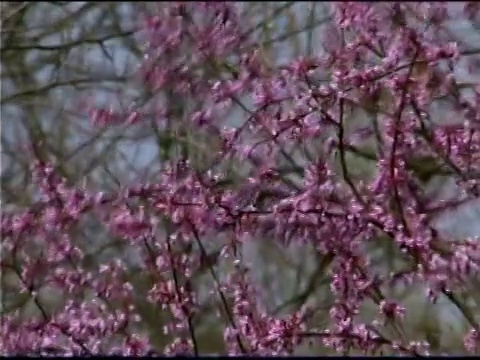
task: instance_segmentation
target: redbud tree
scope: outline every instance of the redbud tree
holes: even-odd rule
[[[120,181],[115,191],[106,191],[64,178],[55,163],[46,162],[32,152],[36,202],[29,207],[2,213],[2,293],[18,295],[36,309],[27,316],[19,310],[2,312],[0,349],[3,354],[167,354],[207,354],[204,333],[218,323],[222,332],[210,334],[217,342],[216,353],[235,355],[291,355],[303,349],[312,353],[421,355],[480,351],[480,332],[475,289],[479,283],[480,243],[475,238],[459,237],[441,229],[437,220],[480,197],[480,49],[449,29],[450,21],[463,21],[480,29],[480,7],[478,3],[331,2],[323,19],[327,24],[318,43],[309,39],[303,55],[271,59],[247,14],[234,2],[174,2],[157,5],[140,19],[139,31],[143,52],[135,77],[147,91],[122,111],[88,102],[91,122],[100,129],[131,126],[152,132],[159,143],[161,168],[152,181]],[[308,254],[299,263],[312,261],[315,269],[308,284],[291,299],[272,300],[268,290],[255,275],[256,265],[244,254],[248,244],[263,244],[269,251],[306,249]],[[461,315],[463,344],[461,349],[445,349],[432,337],[418,336],[406,325],[412,303],[401,294],[410,288],[434,310],[442,300]],[[134,271],[121,257],[106,258],[99,263],[92,262],[88,247],[73,234],[92,219],[99,225],[91,240],[111,234],[140,259]],[[327,301],[309,301],[308,288],[324,281]],[[287,287],[290,282],[279,270],[271,279],[272,286]],[[45,295],[53,295],[54,301],[45,302]],[[447,183],[450,191],[439,191]]]

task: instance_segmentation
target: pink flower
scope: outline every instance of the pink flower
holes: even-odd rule
[[[407,287],[433,302],[443,296],[470,321],[472,329],[465,336],[465,349],[474,353],[479,347],[478,325],[467,303],[463,306],[454,295],[457,290],[467,291],[480,268],[480,246],[477,239],[460,239],[437,228],[436,216],[480,196],[480,132],[479,91],[458,80],[464,58],[476,55],[444,28],[452,17],[449,4],[427,4],[356,2],[334,3],[323,54],[296,54],[280,62],[267,57],[277,49],[259,44],[261,31],[268,27],[244,16],[241,4],[222,2],[175,2],[159,5],[142,23],[144,57],[139,63],[137,78],[151,93],[149,104],[131,103],[125,111],[89,106],[93,126],[134,125],[155,136],[164,155],[159,170],[149,182],[139,176],[134,185],[121,178],[118,189],[109,191],[62,177],[60,164],[37,160],[32,167],[34,202],[26,209],[12,208],[2,214],[2,270],[11,280],[4,288],[8,296],[25,296],[36,314],[28,318],[13,310],[1,321],[1,354],[60,354],[77,355],[117,354],[143,356],[159,350],[164,355],[202,355],[204,330],[199,324],[209,310],[221,328],[225,352],[230,355],[290,355],[313,340],[341,355],[351,350],[375,356],[385,350],[411,355],[424,355],[439,349],[412,334],[403,337],[404,317],[412,308],[394,296],[399,286]],[[286,254],[285,264],[295,264],[289,257],[294,250],[306,250],[301,263],[319,269],[312,280],[301,278],[293,301],[283,297],[291,281],[276,269],[266,284],[260,284],[256,271],[274,264],[250,262],[245,250],[262,242],[268,255]],[[434,189],[437,182],[448,178],[459,200]],[[460,16],[474,23],[478,8],[468,3]],[[327,306],[314,297],[317,284],[327,282],[322,294],[329,300]],[[364,316],[363,309],[373,305],[375,318]],[[32,143],[28,150],[37,158],[39,144]],[[280,301],[288,304],[276,312],[271,307]],[[166,335],[161,340],[150,337],[158,331]]]

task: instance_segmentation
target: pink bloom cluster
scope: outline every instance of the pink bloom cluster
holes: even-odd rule
[[[184,157],[167,162],[155,182],[128,186],[117,193],[106,194],[67,184],[49,164],[35,163],[34,176],[40,195],[37,204],[26,210],[2,215],[2,274],[12,279],[16,292],[28,294],[40,316],[26,319],[19,311],[1,317],[1,353],[43,353],[48,347],[69,354],[146,354],[152,350],[151,340],[141,329],[142,319],[134,305],[138,295],[172,315],[163,331],[175,339],[163,350],[165,354],[199,354],[196,320],[202,306],[194,272],[206,264],[214,286],[208,300],[219,304],[218,315],[224,323],[225,350],[230,354],[267,355],[292,355],[299,345],[318,342],[341,354],[352,349],[373,355],[385,349],[406,354],[429,354],[429,344],[425,339],[412,340],[403,335],[402,324],[408,308],[384,294],[388,288],[421,284],[432,301],[445,295],[461,312],[472,328],[465,337],[465,349],[474,352],[480,348],[479,324],[467,306],[458,301],[454,290],[467,287],[480,268],[480,241],[452,238],[434,229],[433,219],[439,214],[480,196],[480,87],[463,87],[454,74],[462,61],[478,56],[447,31],[446,22],[456,18],[478,23],[479,7],[470,2],[458,13],[452,14],[447,3],[369,2],[331,2],[332,18],[323,53],[291,59],[283,64],[268,65],[235,2],[176,2],[162,5],[154,15],[145,17],[142,28],[146,41],[144,60],[139,68],[140,80],[155,94],[167,89],[190,100],[193,106],[187,112],[190,130],[205,133],[219,141],[213,157],[200,168]],[[308,321],[316,309],[306,306],[284,317],[272,314],[262,303],[249,266],[242,261],[240,246],[267,236],[282,246],[293,244],[312,246],[319,256],[331,258],[328,268],[333,298],[328,325],[320,327]],[[93,218],[142,256],[141,270],[153,280],[150,289],[139,295],[128,278],[128,266],[120,259],[87,267],[85,251],[72,238],[82,231],[82,223]],[[376,239],[391,243],[409,266],[400,272],[386,273],[374,265],[367,247]],[[455,181],[456,199],[443,198],[429,190],[423,169],[430,165]],[[131,113],[117,114],[105,109],[92,110],[92,122],[105,127],[131,121],[142,127],[142,108],[133,108]],[[55,309],[47,309],[41,299],[44,288],[60,290],[66,300]],[[370,301],[378,307],[378,316],[370,321],[360,319],[361,306]],[[369,160],[376,168],[369,173],[359,175],[351,156]],[[242,122],[233,126],[226,113],[233,108],[242,110]],[[222,244],[218,258],[212,264],[208,251],[210,243]],[[230,164],[241,164],[242,170],[233,180],[226,176]],[[228,277],[219,276],[218,262],[230,265]],[[439,101],[449,101],[448,113],[436,109]],[[353,119],[361,115],[374,120],[365,124]],[[384,334],[386,327],[394,328],[395,339]],[[159,122],[172,115],[161,111]]]

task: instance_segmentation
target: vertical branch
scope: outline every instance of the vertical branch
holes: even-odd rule
[[[404,108],[405,108],[407,95],[409,87],[410,78],[412,74],[414,67],[415,62],[418,56],[418,50],[416,50],[408,70],[404,86],[402,92],[399,105],[396,112],[394,120],[394,132],[390,157],[390,179],[393,185],[393,191],[394,199],[397,208],[399,212],[401,222],[406,232],[409,233],[408,226],[405,217],[398,188],[395,181],[396,159],[396,152],[400,133],[399,128]]]
[[[211,275],[214,280],[217,290],[226,314],[231,325],[236,331],[237,327],[230,309],[225,295],[221,289],[221,285],[219,280],[213,268],[211,263],[207,260],[206,262],[208,265],[209,271]],[[201,254],[202,259],[206,259],[208,255],[202,243],[198,233],[192,225],[192,231],[197,244],[198,244]],[[247,354],[246,350],[239,335],[236,334],[237,343],[239,347],[243,354]]]
[[[346,162],[345,155],[344,132],[344,99],[340,96],[339,103],[339,120],[338,133],[339,145],[338,143],[339,150],[340,160],[343,176],[345,180],[355,196],[355,197],[361,204],[365,204],[360,194],[354,184],[349,175],[348,168]]]
[[[197,341],[193,324],[192,320],[193,316],[190,311],[186,309],[185,305],[183,303],[183,297],[181,294],[181,290],[178,277],[177,272],[173,258],[173,255],[170,238],[170,234],[167,232],[166,241],[167,245],[167,249],[169,253],[170,264],[176,293],[177,300],[183,312],[187,319],[188,330],[192,341],[194,353],[195,356],[199,356],[199,353]]]

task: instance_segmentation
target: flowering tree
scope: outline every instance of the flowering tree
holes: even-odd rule
[[[304,347],[341,353],[422,355],[441,352],[480,350],[480,330],[476,307],[480,245],[474,238],[459,238],[441,229],[437,220],[480,197],[480,90],[473,75],[480,73],[479,50],[448,29],[448,20],[462,19],[480,28],[479,4],[331,2],[318,54],[312,37],[307,38],[304,56],[274,62],[264,42],[255,35],[256,26],[268,26],[268,21],[253,26],[238,4],[214,2],[176,3],[158,6],[144,16],[141,27],[145,53],[137,75],[146,92],[125,110],[91,105],[90,120],[100,128],[131,126],[149,129],[157,139],[161,169],[152,182],[120,183],[117,191],[106,192],[64,178],[55,163],[47,163],[32,149],[37,201],[27,209],[2,214],[2,291],[21,294],[37,308],[33,317],[18,310],[1,314],[2,353],[131,354],[205,354],[202,333],[211,321],[222,325],[216,352],[252,355],[292,354]],[[315,268],[304,290],[279,304],[255,275],[255,264],[248,260],[244,249],[251,243],[267,244],[269,251],[307,249]],[[443,298],[460,312],[466,324],[463,349],[443,349],[434,338],[419,337],[407,327],[408,305],[401,292],[412,287],[433,306]],[[98,231],[88,237],[101,237],[105,229],[139,258],[134,268],[120,257],[92,264],[90,249],[78,234],[87,221],[96,222]],[[330,286],[326,301],[308,302],[312,287],[325,280]],[[281,287],[288,283],[279,270],[272,282]],[[470,72],[472,81],[459,80],[461,71]],[[44,302],[45,294],[57,294],[54,301]],[[326,318],[315,315],[326,308]]]

